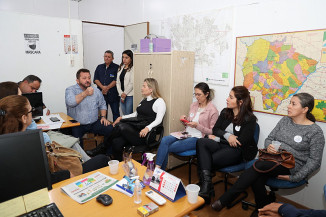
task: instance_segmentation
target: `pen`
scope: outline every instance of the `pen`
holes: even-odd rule
[[[116,186],[131,194],[132,194],[134,193],[130,190],[125,188],[118,184],[116,184]]]

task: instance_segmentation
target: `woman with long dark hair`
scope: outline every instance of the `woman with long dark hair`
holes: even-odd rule
[[[157,152],[156,161],[156,167],[160,168],[165,169],[168,159],[168,154],[171,152],[175,153],[196,149],[196,141],[200,138],[202,138],[206,135],[212,134],[212,129],[218,117],[218,111],[213,103],[211,102],[214,97],[214,92],[206,83],[202,82],[196,85],[194,89],[195,93],[194,94],[197,100],[191,104],[189,112],[189,116],[182,115],[180,119],[186,120],[189,122],[184,123],[186,127],[185,131],[189,137],[184,139],[179,139],[172,135],[167,136],[163,137],[163,138]]]
[[[133,109],[133,75],[134,70],[133,67],[133,52],[130,50],[125,50],[122,54],[122,61],[119,67],[117,77],[117,84],[116,82],[118,92],[120,97],[120,105],[124,116],[132,113]]]
[[[214,124],[212,135],[209,135],[208,138],[198,139],[196,147],[199,166],[198,167],[201,185],[199,195],[205,199],[206,203],[210,203],[210,198],[215,194],[213,185],[212,184],[212,172],[217,169],[236,164],[244,160],[248,161],[253,159],[257,153],[257,145],[254,139],[254,133],[257,119],[253,113],[252,109],[252,105],[249,92],[247,88],[243,86],[237,86],[232,88],[227,99],[227,108],[223,109],[215,125]]]
[[[288,107],[288,115],[282,118],[268,136],[265,141],[265,147],[269,153],[277,153],[272,141],[278,141],[281,143],[280,148],[284,149],[292,154],[295,160],[295,166],[293,169],[289,169],[280,165],[269,172],[265,173],[259,172],[252,167],[243,172],[235,184],[216,201],[212,204],[212,208],[218,211],[229,204],[243,191],[248,187],[251,186],[255,195],[256,209],[251,216],[258,216],[258,212],[257,210],[272,202],[276,198],[268,196],[265,188],[265,184],[268,178],[273,177],[293,182],[298,182],[306,178],[320,167],[322,158],[325,141],[324,135],[322,129],[315,123],[315,119],[311,112],[314,107],[314,97],[307,93],[300,93],[293,96]],[[259,170],[266,171],[275,166],[276,162],[266,161],[257,161],[254,166]]]

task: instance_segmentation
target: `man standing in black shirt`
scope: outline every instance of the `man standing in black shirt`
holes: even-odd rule
[[[113,121],[114,121],[120,116],[119,107],[119,97],[118,92],[116,87],[117,71],[119,66],[117,64],[113,63],[114,58],[114,54],[112,51],[108,50],[104,52],[104,61],[105,63],[98,65],[95,71],[94,80],[94,82],[100,90],[101,90],[107,105],[109,104],[110,105],[113,116]]]

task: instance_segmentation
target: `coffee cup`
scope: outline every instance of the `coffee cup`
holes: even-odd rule
[[[281,144],[279,141],[272,141],[272,145],[273,145],[276,152],[278,152],[279,148]]]
[[[198,199],[198,194],[200,190],[200,187],[198,185],[194,184],[190,184],[186,186],[186,190],[188,202],[192,204],[196,203]]]
[[[114,175],[118,173],[119,163],[119,161],[117,160],[110,160],[108,163],[110,171],[111,174]]]

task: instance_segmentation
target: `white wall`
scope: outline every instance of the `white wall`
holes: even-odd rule
[[[0,26],[1,32],[0,36],[1,46],[0,58],[1,62],[0,69],[0,82],[5,81],[20,81],[29,74],[33,74],[38,76],[43,80],[39,91],[43,92],[43,100],[46,106],[53,112],[66,112],[65,99],[65,88],[76,83],[75,75],[78,69],[82,68],[83,64],[82,30],[81,21],[77,20],[71,20],[71,34],[78,36],[78,45],[79,53],[72,55],[74,59],[74,67],[70,63],[70,55],[64,54],[64,40],[63,36],[69,34],[69,23],[68,19],[18,13],[0,11]],[[35,34],[39,34],[41,54],[25,54],[26,41],[24,39],[24,33]]]

